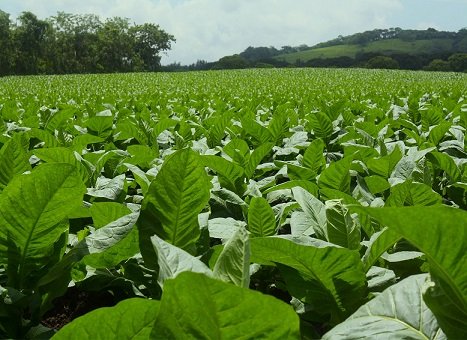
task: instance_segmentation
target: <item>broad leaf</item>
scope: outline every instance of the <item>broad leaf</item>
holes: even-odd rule
[[[159,313],[161,303],[159,301],[137,298],[131,298],[123,301],[113,307],[100,308],[90,312],[80,317],[68,324],[52,337],[58,340],[62,339],[66,340],[71,339],[84,339],[88,338],[97,339],[106,339],[110,338],[119,339],[149,339],[153,326],[154,321]]]
[[[4,190],[0,197],[0,253],[1,262],[8,265],[10,284],[15,287],[22,287],[28,284],[26,278],[45,265],[55,256],[54,244],[67,229],[67,224],[63,222],[73,210],[81,206],[85,188],[74,166],[56,163],[38,166],[31,174],[15,177]],[[36,282],[29,282],[30,285]]]
[[[46,148],[38,149],[34,150],[34,154],[39,158],[44,161],[48,163],[65,163],[70,164],[76,167],[81,176],[84,183],[89,182],[91,172],[78,160],[77,156],[80,157],[79,155],[76,156],[74,152],[67,148],[63,147],[56,147],[54,148]]]
[[[364,270],[367,271],[377,262],[380,256],[402,238],[399,235],[399,234],[385,227],[384,229],[380,231],[373,234],[368,242],[367,249],[362,259],[364,266]]]
[[[200,156],[200,162],[205,166],[210,168],[216,172],[222,185],[227,189],[240,194],[244,193],[239,193],[243,188],[243,184],[244,170],[242,167],[219,156],[209,155]]]
[[[92,217],[94,226],[97,229],[102,227],[132,212],[129,208],[122,204],[114,202],[94,202],[90,208],[90,213]]]
[[[429,134],[428,139],[431,142],[435,145],[438,145],[445,135],[449,130],[451,128],[452,124],[449,122],[444,121],[431,129]]]
[[[118,206],[115,202],[106,202],[104,203],[94,203],[91,208],[91,212],[95,225],[97,220],[100,223],[106,223],[93,233],[84,239],[88,250],[91,253],[84,258],[84,263],[95,268],[110,268],[131,257],[139,252],[138,241],[138,231],[135,225],[139,215],[139,207],[132,207],[134,211],[122,205]],[[103,214],[98,218],[96,218],[96,210]]]
[[[230,282],[241,287],[248,288],[250,281],[250,246],[248,233],[245,228],[240,227],[230,239],[226,243],[216,262],[213,270],[214,276],[225,282]]]
[[[305,151],[302,162],[302,165],[314,171],[315,174],[319,174],[321,170],[325,167],[326,163],[323,153],[325,145],[321,139],[314,139]]]
[[[12,179],[15,175],[24,173],[25,172],[31,170],[28,153],[21,145],[21,135],[18,134],[7,142],[3,147],[0,152],[0,189],[3,189]]]
[[[318,183],[319,187],[322,188],[336,189],[345,193],[350,193],[350,173],[349,173],[352,161],[352,157],[349,156],[336,162],[331,163],[320,175]]]
[[[176,279],[167,281],[165,285],[159,314],[155,322],[151,337],[159,339],[185,339],[189,338],[202,339],[276,338],[280,339],[299,338],[299,320],[292,308],[283,302],[270,296],[264,295],[258,292],[236,286],[209,278],[201,274],[185,272],[179,275]]]
[[[452,183],[458,181],[461,176],[461,172],[453,159],[448,155],[437,151],[433,151],[427,155],[427,159],[439,168],[445,172],[450,179]]]
[[[276,234],[276,222],[274,212],[267,201],[267,200],[261,197],[252,197],[248,211],[248,228],[252,235],[253,236],[270,236]]]
[[[208,220],[208,225],[209,233],[211,238],[230,239],[235,233],[238,229],[246,227],[246,222],[237,220],[230,218],[216,218]]]
[[[308,117],[310,125],[314,132],[315,136],[326,140],[329,139],[333,131],[332,122],[328,116],[324,113],[322,112],[318,112],[316,113],[310,114]]]
[[[331,247],[317,248],[313,246],[300,245],[286,239],[274,237],[254,238],[250,240],[251,246],[251,262],[267,265],[277,264],[287,284],[287,288],[292,295],[300,300],[316,307],[316,312],[322,314],[331,314],[332,322],[338,323],[353,312],[362,302],[365,298],[366,292],[366,278],[358,252],[342,248]]]
[[[292,180],[274,186],[269,188],[262,193],[267,194],[274,191],[287,189],[291,189],[298,186],[303,188],[313,195],[318,197],[318,187],[315,183],[305,180]]]
[[[340,200],[330,200],[326,201],[325,208],[327,222],[326,227],[326,237],[327,241],[349,249],[359,249],[361,237],[360,226],[353,220],[349,211],[342,203]]]
[[[368,168],[376,174],[381,176],[386,179],[389,178],[395,166],[399,162],[403,155],[399,147],[396,146],[391,154],[378,158],[368,159],[367,164]]]
[[[430,266],[430,272],[434,279],[438,291],[442,290],[444,294],[430,295],[430,307],[436,315],[445,333],[449,336],[455,336],[459,329],[467,329],[467,272],[464,267],[467,262],[467,231],[465,227],[467,223],[467,212],[458,209],[442,206],[426,207],[380,208],[358,208],[363,212],[368,214],[400,235],[410,242],[426,255]],[[450,310],[442,307],[447,305],[451,305]]]
[[[248,162],[245,169],[245,174],[247,178],[252,178],[256,169],[266,155],[268,155],[271,151],[274,145],[274,143],[264,143],[255,149],[251,154],[248,160]]]
[[[374,195],[378,193],[381,193],[385,191],[390,188],[390,185],[386,179],[380,176],[376,175],[371,175],[373,176],[368,176],[364,178],[364,180],[370,192]]]
[[[94,197],[103,198],[111,200],[118,200],[124,189],[126,179],[124,174],[118,176],[111,179],[103,177],[102,176],[98,178],[96,183],[95,188],[87,188],[87,194]]]
[[[166,242],[156,236],[151,237],[151,241],[157,253],[159,272],[158,281],[161,285],[168,279],[174,278],[181,273],[186,271],[202,273],[209,276],[213,275],[210,269],[200,260],[181,249]]]
[[[318,238],[327,239],[327,219],[326,215],[325,204],[318,199],[307,191],[300,187],[297,187],[292,189],[293,194],[295,199],[298,203],[304,212],[307,216],[310,223],[309,227],[313,229],[316,234]]]
[[[160,171],[150,187],[148,193],[143,202],[142,215],[139,222],[140,234],[143,238],[151,236],[155,234],[166,241],[189,252],[194,252],[194,246],[200,235],[200,229],[198,223],[198,215],[208,202],[210,185],[209,179],[203,167],[199,161],[199,156],[188,148],[177,152],[165,161]]]
[[[418,206],[422,205],[426,206],[433,205],[437,205],[442,203],[442,198],[439,194],[435,192],[428,186],[422,183],[412,182],[410,179],[404,182],[391,187],[391,193],[386,202],[385,206],[412,206],[410,205]]]
[[[340,339],[361,339],[365,338],[372,339],[380,338],[409,339],[431,339],[436,340],[447,339],[445,335],[440,328],[435,317],[422,299],[422,293],[428,277],[425,273],[408,277],[399,283],[388,288],[383,293],[361,307],[351,316],[348,319],[337,326],[323,336],[323,340]]]

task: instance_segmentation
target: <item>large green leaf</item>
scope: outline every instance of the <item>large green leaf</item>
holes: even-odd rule
[[[310,144],[305,151],[302,162],[302,165],[313,170],[316,175],[325,167],[326,163],[325,157],[324,157],[323,153],[325,145],[321,139],[314,139]]]
[[[137,220],[139,216],[139,209],[135,206],[133,211],[123,205],[112,202],[104,202],[100,203],[94,203],[90,210],[97,230],[86,238],[87,250],[91,253],[84,258],[84,263],[95,268],[110,268],[131,257],[139,252],[138,241],[139,237],[137,228],[135,226]],[[95,216],[99,213],[99,217]]]
[[[439,194],[435,192],[427,185],[422,183],[412,182],[412,180],[408,180],[404,182],[391,187],[391,193],[387,200],[385,204],[387,206],[406,206],[411,205],[418,206],[422,205],[425,206],[441,204],[442,202],[442,198]]]
[[[261,144],[269,142],[273,139],[273,137],[271,133],[268,129],[257,122],[251,119],[243,119],[242,122],[242,126],[246,133],[252,136],[258,142]]]
[[[181,273],[186,271],[202,273],[209,276],[213,275],[211,271],[202,261],[181,249],[166,242],[156,236],[152,236],[151,241],[157,253],[158,267],[159,270],[158,275],[158,281],[161,285],[168,279],[172,279]]]
[[[313,170],[309,169],[309,168],[293,164],[292,163],[276,161],[276,164],[280,164],[288,166],[287,167],[287,171],[288,177],[292,180],[298,180],[315,181],[316,175]]]
[[[53,148],[48,148],[38,149],[34,150],[34,154],[39,158],[44,161],[48,163],[65,163],[70,164],[76,167],[81,176],[84,183],[89,182],[90,175],[90,171],[76,158],[80,156],[69,149],[64,147],[57,147]]]
[[[21,135],[17,134],[5,144],[2,148],[0,152],[0,189],[3,189],[10,181],[15,175],[23,173],[31,169],[29,161],[29,157],[27,151],[22,146],[21,139]]]
[[[93,220],[94,228],[98,229],[122,217],[131,213],[131,210],[123,204],[114,202],[94,202],[90,208],[90,213]]]
[[[342,248],[332,247],[317,248],[313,246],[300,245],[284,238],[273,237],[255,238],[250,240],[251,246],[251,261],[258,264],[271,265],[277,264],[283,275],[291,295],[311,305],[316,307],[316,312],[322,314],[331,314],[332,322],[338,323],[353,312],[364,301],[366,293],[366,278],[358,252]]]
[[[252,178],[256,169],[263,159],[272,149],[274,145],[274,143],[264,143],[256,148],[251,154],[249,157],[248,162],[245,169],[245,173],[247,178]]]
[[[390,186],[390,185],[386,179],[380,176],[376,175],[371,175],[373,176],[368,176],[364,178],[365,183],[368,188],[371,194],[375,195],[375,194],[383,192],[391,187]]]
[[[51,303],[53,299],[65,293],[71,279],[71,272],[74,265],[82,260],[84,264],[97,268],[111,268],[116,265],[134,255],[138,252],[138,230],[134,227],[139,215],[139,210],[135,208],[131,213],[120,218],[96,230],[82,240],[63,256],[61,260],[52,267],[48,269],[47,273],[40,278],[37,284],[43,296],[41,310],[42,313],[52,307]]]
[[[386,179],[389,178],[395,166],[399,162],[403,155],[399,147],[397,145],[392,152],[388,155],[378,158],[369,159],[367,162],[367,165],[370,170],[376,174],[381,176]]]
[[[219,339],[262,338],[295,339],[299,338],[299,320],[292,308],[283,302],[272,297],[250,290],[209,278],[201,274],[185,272],[179,275],[176,279],[167,281],[165,285],[159,314],[153,327],[152,337],[158,339]]]
[[[276,234],[276,222],[274,212],[270,206],[267,200],[261,197],[253,197],[250,202],[248,213],[248,228],[252,235],[253,236],[270,236]]]
[[[336,162],[331,163],[320,175],[318,183],[320,189],[323,188],[335,189],[341,191],[345,193],[350,193],[350,173],[349,173],[352,161],[353,160],[351,156],[348,156]]]
[[[215,264],[213,272],[215,276],[223,281],[233,283],[238,286],[248,288],[250,281],[250,246],[248,233],[245,228],[240,227],[226,243]]]
[[[90,338],[98,340],[111,339],[149,339],[153,327],[154,321],[159,313],[160,305],[159,301],[137,298],[131,298],[123,301],[113,307],[100,308],[90,312],[68,324],[52,337],[58,340],[62,339],[66,340],[71,339],[85,339]]]
[[[345,321],[335,327],[323,336],[323,340],[340,339],[393,339],[430,339],[437,340],[446,339],[445,335],[439,327],[436,318],[424,302],[422,298],[422,293],[428,277],[425,273],[408,277],[399,283],[388,288],[383,293],[359,308],[356,312]]]
[[[243,191],[243,185],[244,169],[240,166],[234,163],[229,161],[223,157],[211,155],[204,155],[200,157],[201,163],[205,166],[210,168],[216,172],[219,178],[221,185],[230,190],[239,194],[244,193],[238,191]]]
[[[435,145],[438,145],[445,135],[448,132],[452,125],[452,123],[444,121],[437,125],[431,129],[429,134],[428,139],[431,142]]]
[[[1,262],[5,265],[8,263],[9,278],[12,286],[21,287],[28,284],[35,284],[35,282],[26,282],[26,278],[45,265],[56,256],[54,244],[67,229],[68,225],[64,222],[70,213],[81,205],[85,188],[74,166],[67,164],[45,164],[38,167],[30,174],[15,177],[4,190],[0,197],[0,253]]]
[[[437,167],[445,172],[450,179],[452,183],[458,181],[461,176],[461,173],[453,158],[446,154],[437,151],[433,151],[427,155],[427,159],[431,162]]]
[[[84,263],[89,266],[96,268],[102,268],[109,269],[130,258],[139,252],[138,241],[139,239],[138,230],[135,226],[124,236],[118,236],[119,241],[114,244],[105,244],[106,248],[101,251],[87,255],[84,259]]]
[[[197,154],[188,149],[178,151],[165,161],[160,171],[150,187],[148,193],[143,202],[141,217],[138,223],[142,237],[146,238],[155,234],[166,241],[189,252],[194,252],[194,246],[200,235],[200,229],[198,223],[198,215],[208,202],[210,195],[210,182]]]
[[[274,141],[281,140],[289,130],[289,113],[285,110],[281,110],[277,108],[272,116],[272,118],[269,122],[267,127],[272,136]]]
[[[245,167],[247,161],[250,155],[250,150],[248,145],[245,141],[241,139],[236,138],[231,140],[228,144],[224,146],[223,151],[225,153],[236,163],[242,167]]]
[[[467,261],[467,212],[462,210],[443,206],[418,207],[386,208],[357,208],[361,211],[368,214],[400,235],[424,252],[430,265],[430,271],[436,284],[435,288],[444,292],[436,297],[435,293],[430,295],[430,307],[435,314],[445,333],[449,336],[458,336],[458,332],[467,330],[467,273],[465,269]],[[442,307],[447,305],[451,306],[449,310]]]
[[[98,178],[96,183],[95,188],[87,188],[87,194],[94,197],[103,198],[110,200],[119,200],[122,194],[124,194],[125,184],[126,178],[124,174],[115,177],[110,179],[102,176]]]
[[[326,140],[329,139],[333,131],[332,121],[330,119],[325,113],[321,112],[315,112],[317,113],[310,114],[308,117],[310,125],[314,132],[315,136]]]
[[[368,242],[367,249],[362,259],[364,266],[364,270],[367,271],[377,262],[380,256],[397,242],[401,238],[399,234],[385,227],[384,229],[380,231],[373,234]]]
[[[325,205],[325,209],[327,221],[326,228],[326,233],[327,241],[349,249],[359,249],[361,238],[360,226],[353,220],[349,211],[342,203],[340,200],[328,200]]]
[[[306,215],[310,223],[309,228],[312,228],[316,234],[318,238],[327,239],[327,221],[325,205],[317,198],[301,187],[297,187],[292,189],[293,194],[295,199],[298,203]]]
[[[299,186],[305,189],[310,193],[315,196],[318,196],[318,187],[315,183],[305,180],[291,180],[274,186],[267,189],[263,192],[263,194],[267,194],[274,191],[287,189],[291,189]]]

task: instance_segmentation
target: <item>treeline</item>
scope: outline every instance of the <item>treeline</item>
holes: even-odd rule
[[[162,66],[162,70],[168,72],[231,69],[260,68],[307,67],[324,68],[361,68],[384,69],[397,69],[414,70],[467,72],[467,53],[443,53],[415,55],[402,53],[386,55],[375,53],[358,53],[355,58],[345,56],[330,58],[319,58],[306,61],[302,61],[298,59],[293,63],[289,63],[283,60],[279,60],[272,58],[249,60],[243,57],[239,54],[223,57],[216,62],[209,62],[202,60],[190,65],[182,65],[178,63]]]
[[[400,39],[404,41],[428,40],[439,39],[452,39],[454,42],[454,49],[456,49],[457,45],[465,43],[463,40],[467,31],[467,30],[463,29],[458,32],[443,31],[439,31],[433,28],[429,28],[426,30],[412,30],[395,27],[397,28],[381,29],[376,29],[346,36],[339,36],[335,39],[315,45],[313,48],[318,48],[327,47],[345,44],[352,45],[363,45],[377,41],[391,39]]]
[[[6,75],[90,73],[100,73],[146,71],[154,71],[160,69],[161,52],[169,50],[175,38],[156,25],[149,22],[141,25],[131,24],[127,18],[115,17],[103,21],[96,15],[89,14],[77,15],[61,12],[44,20],[39,19],[36,15],[30,12],[23,12],[13,24],[9,14],[0,10],[0,75]]]
[[[467,72],[467,53],[442,53],[424,54],[416,55],[404,53],[386,54],[370,53],[357,54],[355,58],[347,57],[339,57],[323,59],[321,58],[309,60],[305,62],[298,60],[292,65],[299,67],[326,67],[330,68],[334,67],[343,68],[352,67],[380,69],[397,69],[412,70],[443,71]]]
[[[163,65],[163,70],[168,72],[175,71],[215,70],[218,69],[235,69],[253,67],[285,67],[290,65],[288,63],[275,60],[274,57],[283,54],[292,53],[306,50],[311,48],[307,45],[304,44],[296,47],[284,46],[279,49],[272,47],[254,47],[250,46],[238,55],[226,56],[220,59],[216,62],[210,62],[203,60],[199,60],[195,63],[187,65],[182,65],[179,63],[174,63],[164,66]]]

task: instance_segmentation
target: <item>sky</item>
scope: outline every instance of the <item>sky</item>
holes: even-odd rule
[[[116,16],[128,18],[132,22],[139,24],[148,22],[158,24],[165,31],[175,36],[176,41],[162,59],[162,64],[177,62],[184,64],[190,64],[200,60],[215,61],[224,56],[241,52],[250,46],[272,46],[279,48],[285,45],[296,46],[303,44],[312,45],[335,38],[339,35],[347,35],[377,28],[399,27],[409,29],[424,29],[431,27],[439,30],[456,31],[467,26],[467,0],[132,0],[82,0],[78,1],[64,0],[0,0],[0,9],[10,14],[13,19],[23,11],[31,11],[42,19],[54,15],[59,11],[76,14],[84,14],[91,13],[99,15],[102,19]]]

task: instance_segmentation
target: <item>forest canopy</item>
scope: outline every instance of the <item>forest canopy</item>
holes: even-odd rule
[[[9,14],[0,10],[0,75],[19,74],[58,74],[81,73],[99,73],[153,71],[160,69],[161,53],[171,49],[171,43],[176,41],[174,36],[164,31],[157,25],[152,23],[136,24],[131,24],[128,18],[114,17],[102,21],[98,15],[86,14],[79,15],[61,12],[44,20],[40,19],[34,14],[30,12],[24,12],[19,15],[15,23],[11,19]]]

